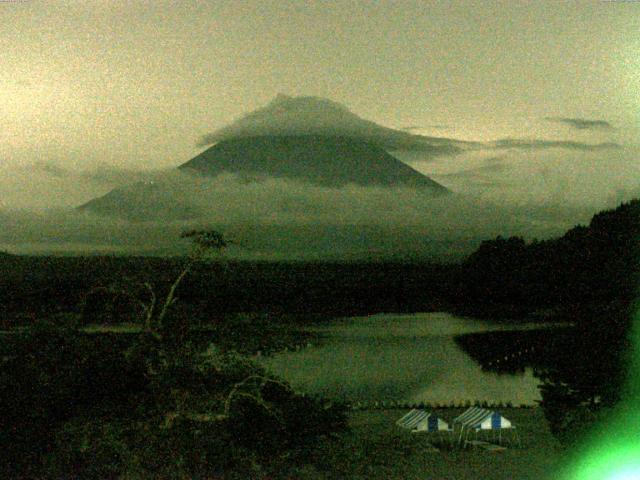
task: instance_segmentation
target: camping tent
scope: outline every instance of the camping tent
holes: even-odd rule
[[[477,439],[479,433],[490,433],[492,439],[495,439],[496,431],[498,436],[498,443],[502,444],[502,431],[506,430],[510,431],[512,435],[512,439],[517,439],[519,444],[519,439],[515,427],[510,421],[497,412],[478,407],[471,407],[462,414],[453,420],[454,428],[456,425],[460,426],[459,444],[464,441],[465,446],[469,442],[470,435],[473,433]]]
[[[438,417],[423,410],[413,409],[397,421],[396,424],[402,428],[409,429],[414,432],[427,432],[450,431],[451,427],[444,421]]]
[[[450,434],[454,431],[449,425],[449,424],[438,417],[423,410],[413,409],[397,421],[396,424],[401,427],[409,430],[413,433],[437,433],[440,440],[443,441],[443,432]],[[449,435],[449,442],[451,442],[451,438]]]

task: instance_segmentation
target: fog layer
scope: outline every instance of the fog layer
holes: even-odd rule
[[[436,198],[417,189],[401,188],[348,186],[341,188],[320,187],[288,180],[270,179],[254,182],[243,181],[232,175],[225,175],[210,179],[174,171],[157,175],[153,179],[118,188],[98,201],[100,209],[91,204],[86,209],[66,208],[35,213],[28,210],[4,210],[0,215],[4,227],[0,234],[0,247],[18,253],[84,253],[103,252],[161,254],[185,253],[187,247],[178,237],[185,228],[209,227],[221,230],[236,243],[229,253],[232,257],[278,259],[348,258],[353,259],[424,257],[436,260],[459,258],[477,246],[481,240],[501,234],[543,238],[559,234],[577,222],[589,220],[590,210],[573,207],[560,208],[547,205],[507,205],[459,194]]]

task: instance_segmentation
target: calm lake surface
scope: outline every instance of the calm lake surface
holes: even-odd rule
[[[494,325],[484,321],[458,317],[445,313],[424,313],[407,315],[391,314],[346,318],[312,329],[326,337],[322,345],[309,347],[295,352],[286,352],[258,360],[270,371],[288,380],[296,390],[338,398],[346,398],[354,400],[399,400],[413,402],[452,402],[469,401],[511,402],[515,405],[531,404],[540,399],[538,388],[539,381],[533,376],[531,369],[516,375],[484,372],[477,363],[455,344],[454,336],[459,334],[490,331],[541,328],[539,324],[525,324],[517,327]]]

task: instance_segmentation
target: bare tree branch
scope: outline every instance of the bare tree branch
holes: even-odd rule
[[[229,415],[232,400],[237,396],[247,396],[246,392],[240,392],[239,390],[246,385],[249,381],[254,380],[261,380],[260,386],[258,390],[260,391],[267,383],[271,383],[279,385],[288,390],[291,388],[284,382],[263,376],[254,374],[247,377],[233,386],[230,392],[225,401],[224,410],[225,415]],[[264,402],[264,400],[260,400],[259,403]]]

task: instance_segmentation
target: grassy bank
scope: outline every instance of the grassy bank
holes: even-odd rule
[[[482,449],[441,449],[437,451],[429,451],[428,437],[418,434],[412,434],[396,426],[395,422],[408,410],[360,411],[351,413],[349,423],[352,430],[341,435],[334,442],[327,442],[314,453],[326,468],[322,471],[309,469],[299,478],[320,479],[351,479],[410,480],[415,479],[454,480],[489,480],[552,479],[562,456],[560,446],[551,434],[541,409],[537,408],[526,409],[506,408],[499,411],[516,425],[522,442],[521,448],[513,447],[501,452],[488,452]],[[437,409],[435,413],[449,422],[464,409]]]

